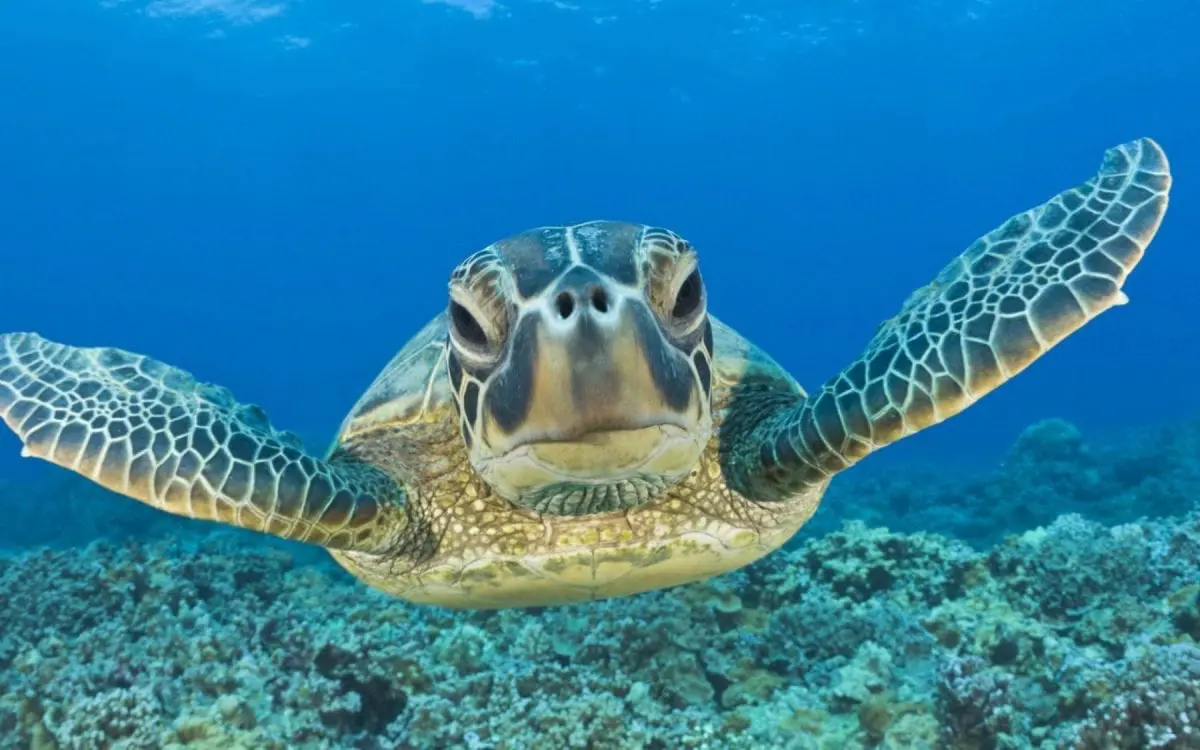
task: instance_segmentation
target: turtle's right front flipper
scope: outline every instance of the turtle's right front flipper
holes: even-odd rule
[[[23,455],[39,457],[74,471],[107,488],[174,514],[211,520],[333,548],[382,552],[395,542],[403,530],[404,489],[378,469],[349,459],[324,461],[307,454],[294,436],[275,430],[258,407],[238,404],[225,389],[196,382],[188,373],[146,357],[111,348],[79,348],[56,343],[28,333],[0,334],[0,416],[24,443]]]

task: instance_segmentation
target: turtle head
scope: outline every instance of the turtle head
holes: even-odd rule
[[[671,231],[624,223],[595,222],[569,227],[540,228],[513,236],[472,255],[455,269],[450,282],[448,371],[472,465],[502,498],[545,514],[579,515],[625,509],[645,502],[692,470],[711,435],[712,334],[695,250]]]

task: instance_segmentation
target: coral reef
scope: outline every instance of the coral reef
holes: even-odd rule
[[[413,605],[377,594],[299,545],[274,544],[252,534],[193,524],[167,539],[122,534],[115,540],[23,550],[0,561],[0,748],[214,749],[219,748],[523,748],[814,748],[1045,749],[1200,748],[1200,516],[1174,499],[1175,516],[1091,519],[1079,513],[1055,514],[1036,526],[1012,525],[992,542],[845,520],[828,534],[812,535],[744,570],[691,586],[587,605],[529,610],[463,613]],[[1147,505],[1192,492],[1184,461],[1131,457],[1121,469],[1104,448],[1088,448],[1068,425],[1050,422],[1027,431],[1000,472],[955,486],[980,488],[966,501],[988,514],[989,483],[1026,483],[1010,502],[1031,504],[1046,491],[1089,504],[1123,506],[1125,493],[1142,493]],[[921,490],[934,499],[950,485]],[[888,507],[883,493],[865,507]]]
[[[1187,421],[1129,431],[1092,444],[1073,425],[1057,418],[1031,425],[1019,438],[997,469],[967,474],[950,466],[904,467],[902,471],[872,471],[866,465],[838,478],[830,488],[822,510],[807,527],[810,532],[833,531],[847,517],[899,531],[933,530],[983,548],[999,543],[1005,535],[1051,524],[1060,514],[1075,513],[1110,526],[1149,517],[1179,516],[1191,510],[1200,492],[1200,422]]]

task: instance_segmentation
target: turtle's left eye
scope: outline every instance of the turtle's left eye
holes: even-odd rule
[[[699,309],[703,298],[703,287],[699,269],[694,269],[685,280],[677,292],[671,315],[676,319],[681,319],[689,317]]]
[[[488,338],[482,327],[473,315],[462,305],[455,301],[450,302],[450,317],[456,331],[461,338],[469,344],[478,347],[486,347],[488,343]]]

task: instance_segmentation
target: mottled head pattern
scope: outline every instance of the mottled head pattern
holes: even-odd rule
[[[507,238],[467,258],[450,276],[448,374],[471,464],[498,494],[514,503],[551,515],[582,515],[640,506],[688,473],[711,436],[712,331],[695,251],[686,241],[668,230],[617,222],[592,222],[575,226],[538,228]]]

